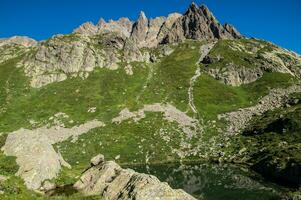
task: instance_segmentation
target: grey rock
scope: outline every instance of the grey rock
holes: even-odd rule
[[[133,22],[131,21],[127,18],[121,18],[117,21],[111,20],[107,22],[103,19],[101,18],[96,26],[92,22],[87,22],[78,27],[79,28],[74,29],[73,33],[77,33],[85,35],[92,36],[101,34],[106,33],[114,33],[123,38],[128,38],[130,35],[132,30]]]
[[[143,46],[139,43],[145,42],[147,35],[149,27],[148,26],[149,21],[148,20],[146,17],[144,12],[142,11],[141,11],[138,19],[137,22],[134,23],[133,28],[131,35],[131,39],[136,43],[138,47],[142,47]]]
[[[157,46],[159,42],[158,37],[159,32],[163,24],[166,20],[166,18],[164,17],[157,17],[157,18],[149,20],[149,26],[147,34],[145,41],[145,45],[142,46],[149,47],[155,47]]]
[[[108,22],[107,23],[104,19],[100,19],[97,25],[99,28],[99,32],[102,33],[106,33],[110,32],[113,33],[117,33],[119,36],[128,38],[130,35],[132,30],[133,24],[133,22],[128,19],[123,17],[116,21],[111,20]]]
[[[123,200],[136,199],[151,200],[155,199],[162,200],[168,199],[175,200],[194,200],[194,198],[180,189],[176,190],[171,188],[167,183],[162,183],[155,177],[151,175],[144,174],[138,173],[130,169],[122,169],[119,165],[112,161],[109,161],[93,166],[85,171],[82,175],[80,179],[74,184],[74,188],[83,193],[87,195],[100,195],[102,199],[109,200]]]
[[[233,36],[234,28],[233,29],[232,34],[220,24],[206,6],[203,5],[199,7],[195,4],[193,2],[184,15],[176,20],[169,32],[165,37],[161,43],[169,43],[180,42],[186,39],[234,39],[238,34],[237,30]]]
[[[227,23],[225,24],[224,25],[225,30],[233,36],[233,38],[238,39],[243,38],[243,36],[237,31],[235,27]]]
[[[104,156],[101,154],[100,154],[96,156],[91,159],[91,161],[90,161],[92,166],[95,166],[100,164],[104,162]]]
[[[28,54],[19,64],[19,66],[24,67],[25,74],[29,77],[31,77],[31,87],[41,87],[50,83],[62,81],[67,79],[68,75],[75,77],[77,76],[85,78],[97,67],[101,68],[105,67],[114,70],[118,68],[117,64],[120,60],[119,58],[118,49],[122,48],[119,40],[113,37],[105,38],[107,37],[91,37],[80,34],[72,34],[74,35],[60,36],[56,36],[40,44],[39,45],[34,53]],[[114,46],[110,44],[114,42]],[[107,46],[108,43],[111,46]]]
[[[102,122],[94,120],[81,125],[70,128],[64,128],[60,126],[49,127],[45,126],[32,130],[22,129],[9,133],[5,143],[1,150],[4,151],[5,155],[11,156],[15,156],[17,164],[20,166],[16,175],[20,176],[24,181],[28,189],[39,190],[45,180],[50,180],[56,178],[61,170],[62,166],[69,168],[71,167],[63,158],[60,153],[55,151],[53,145],[57,143],[62,142],[70,138],[75,141],[80,135],[85,133],[94,128],[105,126]]]
[[[42,186],[44,192],[50,191],[55,189],[56,187],[56,185],[48,180],[44,181],[44,182]]]
[[[170,31],[172,27],[176,20],[180,18],[182,15],[183,14],[176,13],[172,13],[170,14],[169,14],[167,18],[163,24],[162,25],[158,34],[157,38],[158,42],[161,42],[164,38]]]
[[[210,68],[206,70],[206,73],[218,80],[219,80],[225,84],[233,86],[238,86],[244,84],[250,83],[255,81],[261,77],[263,76],[264,72],[265,71],[260,68],[250,68],[242,66],[238,67],[236,67],[236,66],[232,64],[227,66],[226,71],[222,68]],[[218,60],[217,58],[214,58],[208,57],[203,60],[203,64],[205,62],[214,62]],[[206,60],[209,59],[210,58],[210,60]]]
[[[83,24],[79,27],[74,30],[73,33],[78,33],[88,35],[96,35],[98,33],[99,29],[99,28],[92,23],[91,22],[87,22]]]
[[[9,44],[14,44],[21,45],[25,47],[33,47],[37,45],[38,43],[38,42],[31,38],[24,36],[15,36],[8,38],[4,38],[0,39],[0,46],[6,45]]]
[[[7,176],[1,175],[0,176],[0,183],[4,182],[9,179]]]

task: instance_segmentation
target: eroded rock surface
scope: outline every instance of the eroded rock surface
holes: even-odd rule
[[[38,43],[38,42],[31,38],[24,36],[15,36],[8,38],[4,38],[0,39],[0,46],[16,44],[17,45],[21,45],[25,47],[32,47],[37,45]]]
[[[163,43],[169,43],[180,42],[186,39],[222,39],[220,38],[226,39],[241,38],[241,35],[231,26],[227,25],[226,24],[224,28],[216,19],[206,6],[203,5],[199,7],[195,4],[193,2],[184,15],[176,20],[169,32],[164,38]]]
[[[265,73],[274,72],[286,73],[296,78],[301,78],[301,56],[295,53],[265,42],[253,39],[248,41],[244,40],[218,41],[217,45],[217,49],[213,49],[213,53],[206,56],[201,62],[205,65],[204,72],[225,84],[233,86],[239,86],[245,84],[251,83],[262,77]]]
[[[138,173],[130,169],[123,169],[116,163],[112,161],[102,162],[97,165],[93,162],[92,166],[84,172],[79,181],[74,184],[74,188],[87,195],[100,195],[102,199],[109,200],[124,200],[135,199],[152,200],[156,199],[161,200],[193,200],[196,199],[180,189],[172,189],[167,183],[163,183],[158,180],[155,176],[144,174]],[[92,159],[93,161],[96,159]]]
[[[118,68],[120,62],[124,62],[128,64],[135,61],[144,62],[149,62],[151,59],[151,48],[157,48],[159,44],[179,42],[185,39],[214,39],[227,38],[231,39],[240,38],[240,35],[235,28],[227,24],[225,28],[219,24],[207,7],[203,6],[199,7],[193,3],[184,15],[173,13],[166,17],[159,17],[152,19],[148,19],[142,11],[137,21],[133,22],[126,18],[121,18],[117,21],[111,20],[107,22],[101,18],[96,26],[90,22],[86,22],[74,30],[72,35],[57,35],[45,41],[38,43],[29,39],[19,38],[10,41],[29,47],[34,48],[19,62],[18,66],[23,67],[26,75],[31,78],[31,87],[41,87],[54,82],[64,81],[69,77],[76,77],[87,78],[92,71],[96,68],[106,68],[114,70]],[[128,75],[132,74],[130,70],[127,70]],[[5,43],[5,41],[0,41],[0,45]]]
[[[25,74],[31,78],[31,87],[40,87],[53,82],[57,82],[65,80],[69,76],[85,78],[97,67],[102,68],[107,68],[113,70],[118,68],[117,64],[120,60],[118,53],[118,45],[116,46],[111,45],[105,48],[103,46],[110,41],[114,41],[114,43],[118,43],[118,38],[112,38],[97,37],[91,38],[84,35],[70,35],[68,36],[58,35],[46,41],[39,44],[39,45],[32,54],[28,54],[19,64],[19,66],[24,67]]]
[[[71,137],[76,140],[78,136],[85,133],[94,128],[105,126],[102,122],[94,120],[81,125],[70,128],[64,128],[59,126],[55,126],[50,128],[46,127],[42,127],[34,130],[20,129],[9,134],[2,149],[7,156],[17,156],[16,162],[20,167],[17,173],[17,175],[23,178],[27,187],[30,189],[39,189],[44,180],[50,180],[56,177],[60,171],[62,166],[71,167],[62,157],[60,153],[55,151],[52,145],[56,143],[64,141]]]

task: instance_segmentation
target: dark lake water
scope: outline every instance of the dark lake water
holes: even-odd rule
[[[206,164],[187,164],[183,165],[179,164],[163,164],[165,165],[133,166],[128,167],[140,172],[155,175],[162,181],[168,182],[170,186],[174,188],[181,188],[195,197],[199,199],[214,200],[273,200],[280,199],[281,189],[277,186],[265,181],[259,177],[252,175],[248,172],[240,168],[228,165]]]

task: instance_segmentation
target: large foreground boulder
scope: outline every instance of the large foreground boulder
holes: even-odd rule
[[[189,200],[193,200],[196,199],[180,189],[172,189],[167,183],[161,182],[155,176],[139,173],[136,172],[130,169],[122,169],[118,164],[113,161],[106,161],[97,158],[103,158],[102,156],[98,156],[92,159],[91,167],[84,172],[79,181],[74,184],[74,188],[83,193],[87,195],[101,195],[102,199],[109,200],[126,200],[130,199],[143,200]],[[97,159],[99,163],[94,163]]]

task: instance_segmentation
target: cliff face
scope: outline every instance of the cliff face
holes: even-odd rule
[[[234,39],[242,37],[235,28],[228,24],[222,26],[215,18],[208,8],[204,6],[199,7],[193,3],[184,15],[173,13],[165,17],[158,17],[154,19],[148,19],[143,11],[141,12],[137,21],[133,22],[126,18],[121,18],[116,21],[111,20],[107,22],[101,18],[97,25],[88,22],[75,29],[71,35],[57,35],[45,41],[39,43],[25,38],[12,38],[8,40],[31,48],[30,53],[25,54],[24,58],[20,61],[19,65],[25,68],[25,72],[27,76],[31,77],[31,87],[41,87],[54,82],[59,82],[65,80],[70,76],[75,77],[87,78],[92,71],[96,68],[105,68],[115,70],[118,68],[120,63],[127,63],[135,61],[144,62],[151,62],[151,57],[150,53],[151,49],[158,48],[159,44],[176,43],[189,39],[201,40],[216,39]],[[4,40],[1,44],[7,44]],[[142,51],[143,48],[148,50]]]
[[[96,26],[90,23],[85,23],[78,28],[73,32],[91,35],[97,34],[101,32],[114,32],[132,40],[140,47],[154,47],[161,43],[171,43],[180,42],[186,39],[235,39],[242,38],[241,34],[231,25],[227,23],[223,26],[218,21],[207,7],[203,5],[199,7],[196,4],[192,3],[186,12],[182,15],[174,12],[167,17],[158,17],[154,19],[148,19],[143,11],[141,12],[137,21],[133,23],[128,18],[122,18],[116,21],[105,22],[102,18]]]
[[[199,7],[193,3],[183,16],[176,20],[172,27],[165,37],[162,42],[165,43],[170,43],[183,41],[185,39],[230,39],[239,38],[243,37],[235,30],[235,28],[228,24],[222,26],[216,19],[206,6],[203,5]]]

